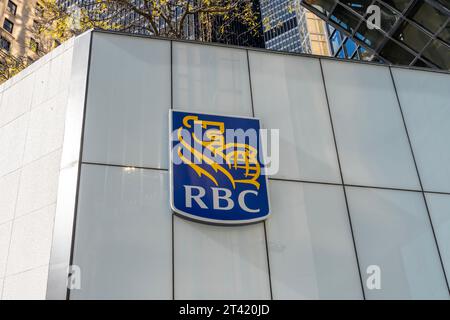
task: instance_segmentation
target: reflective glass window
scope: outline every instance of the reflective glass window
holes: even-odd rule
[[[348,57],[351,57],[355,51],[357,46],[355,42],[349,38],[348,37],[345,43],[345,47]]]
[[[341,33],[337,30],[336,29],[331,38],[331,44],[333,53],[336,53],[340,47],[342,42],[342,40]]]
[[[8,2],[7,9],[12,15],[16,15],[17,11],[17,5],[13,2],[10,0]]]
[[[409,65],[410,62],[414,59],[414,55],[412,54],[404,48],[395,42],[391,40],[389,40],[380,52],[380,55],[395,64],[400,64]]]
[[[444,5],[446,8],[450,8],[450,0],[437,0],[440,4]]]
[[[447,26],[442,30],[438,36],[440,39],[444,41],[448,44],[450,44],[450,20],[447,24]]]
[[[430,40],[430,37],[422,31],[420,30],[410,23],[405,21],[400,27],[394,36],[394,38],[404,43],[409,47],[419,53]]]
[[[413,65],[417,67],[428,67],[430,66],[423,61],[419,59],[413,64]]]
[[[368,28],[366,23],[362,23],[359,28],[355,35],[358,39],[362,41],[368,46],[373,49],[374,49],[378,48],[380,44],[384,41],[385,37],[381,31],[374,29],[370,29]]]
[[[443,69],[450,69],[450,48],[438,40],[433,40],[429,46],[424,50],[423,55],[425,58],[438,66]]]
[[[333,21],[342,27],[342,28],[351,33],[355,30],[358,25],[360,20],[361,20],[358,16],[352,13],[347,9],[340,5],[337,5],[333,12],[332,16],[329,18]]]
[[[394,8],[400,11],[401,12],[403,12],[404,9],[406,9],[411,1],[412,0],[384,0],[381,2],[384,2],[388,4]]]
[[[389,9],[387,6],[383,5],[380,4],[381,22],[381,29],[387,32],[389,32],[398,20],[399,19],[399,15],[393,10]]]
[[[339,1],[344,4],[353,10],[358,13],[362,16],[364,16],[366,12],[367,8],[372,2],[372,0],[342,0],[344,1]]]
[[[430,31],[434,33],[438,31],[441,26],[447,21],[448,15],[427,3],[422,0],[415,4],[412,10],[412,14],[409,14],[410,18]]]

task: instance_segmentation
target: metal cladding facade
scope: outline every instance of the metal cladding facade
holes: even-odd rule
[[[101,32],[85,33],[64,48],[43,59],[1,86],[0,139],[0,186],[0,281],[3,298],[68,299],[293,299],[449,299],[450,245],[450,152],[448,146],[450,114],[449,73],[298,55],[274,53],[269,51]],[[279,170],[268,178],[271,216],[266,220],[241,226],[220,226],[195,222],[173,214],[170,205],[168,116],[170,111],[260,119],[261,128],[279,129]],[[381,286],[372,279],[379,273]],[[59,82],[51,74],[60,74]]]
[[[450,3],[444,0],[316,0],[301,0],[302,5],[348,36],[371,52],[376,59],[380,58],[387,63],[423,67],[427,67],[450,70]],[[374,22],[371,19],[374,8],[380,12],[380,25],[374,28],[366,21]]]

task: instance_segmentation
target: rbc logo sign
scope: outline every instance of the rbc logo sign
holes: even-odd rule
[[[171,165],[170,169],[171,207],[174,212],[187,218],[208,223],[223,224],[248,224],[266,219],[269,215],[269,205],[267,177],[264,173],[264,163],[261,159],[260,124],[259,120],[252,118],[248,118],[202,114],[177,111],[171,111],[169,116],[171,137],[170,142]]]

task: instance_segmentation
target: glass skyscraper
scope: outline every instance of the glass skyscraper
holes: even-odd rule
[[[260,4],[262,19],[264,27],[264,39],[266,48],[276,50],[303,53],[311,53],[311,49],[310,45],[306,19],[304,9],[295,6],[295,1],[289,0],[261,0]]]
[[[353,39],[358,45],[362,45],[374,57],[379,56],[387,63],[446,69],[450,69],[450,2],[446,0],[301,0],[301,4],[313,12],[335,28],[342,34]],[[368,13],[374,6],[380,10],[380,25],[374,28],[368,21],[372,22],[373,11]]]

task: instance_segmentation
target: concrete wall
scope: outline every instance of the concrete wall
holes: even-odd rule
[[[0,108],[0,296],[4,299],[44,299],[46,295],[47,281],[56,205],[62,147],[63,145],[67,102],[69,96],[74,40],[66,43],[38,61],[15,77],[0,86],[1,103]]]

